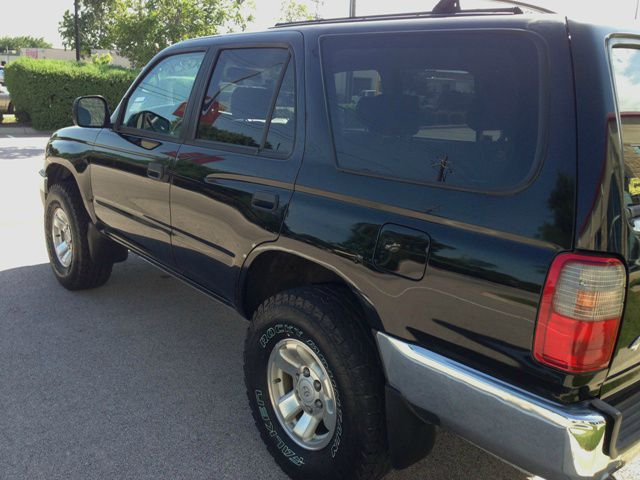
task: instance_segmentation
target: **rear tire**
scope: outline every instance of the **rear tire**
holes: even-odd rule
[[[113,262],[99,258],[92,258],[88,242],[88,226],[91,221],[86,211],[81,197],[76,185],[70,181],[52,185],[46,197],[44,221],[46,244],[52,270],[56,278],[65,288],[72,290],[91,289],[102,285],[107,282],[111,274]]]
[[[384,379],[372,337],[360,317],[359,310],[338,287],[323,286],[294,289],[269,298],[258,308],[248,329],[244,353],[244,371],[248,397],[256,425],[269,451],[281,468],[293,479],[379,479],[389,470],[384,417]],[[296,430],[307,413],[322,418],[312,438],[296,435]],[[285,397],[294,396],[295,414],[284,415],[276,403]],[[283,349],[286,354],[281,356],[293,360],[273,375],[274,359]],[[327,420],[323,408],[330,403],[329,397],[334,399],[334,419]],[[280,394],[274,394],[275,384]]]

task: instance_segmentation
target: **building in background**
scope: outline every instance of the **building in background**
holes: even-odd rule
[[[19,51],[0,52],[0,61],[5,61],[7,64],[23,56],[39,59],[45,59],[62,60],[75,61],[75,51],[56,48],[23,48]],[[112,58],[111,64],[128,68],[132,67],[129,60],[122,56],[118,55],[116,51],[110,50],[97,49],[90,52],[93,54],[110,54]]]
[[[23,56],[27,56],[32,58],[41,59],[66,60],[75,61],[75,50],[69,50],[52,48],[48,49],[38,48],[24,48],[19,52]],[[91,54],[110,54],[112,58],[111,64],[128,68],[130,68],[131,65],[128,59],[117,54],[117,52],[113,50],[95,49],[97,50],[91,50]]]
[[[20,56],[19,52],[11,51],[9,52],[0,52],[0,61],[3,61],[8,64],[9,63],[14,60],[15,60],[20,57]]]

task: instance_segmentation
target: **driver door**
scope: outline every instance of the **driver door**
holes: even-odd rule
[[[169,170],[183,141],[183,123],[205,53],[204,51],[191,51],[163,57],[150,67],[122,104],[114,129],[103,129],[96,140],[96,145],[91,163],[91,177],[95,210],[97,217],[110,233],[119,237],[135,249],[142,252],[167,265],[172,264],[170,237]]]

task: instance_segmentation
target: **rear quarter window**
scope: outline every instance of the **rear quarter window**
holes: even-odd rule
[[[625,176],[624,181],[627,205],[636,206],[635,216],[640,215],[640,47],[626,46],[613,46],[611,53],[611,59],[617,96],[618,110],[620,116],[621,134],[623,145],[623,153]]]
[[[526,32],[427,32],[423,33],[392,33],[324,36],[321,40],[323,71],[328,109],[332,127],[338,168],[356,173],[406,181],[484,191],[510,190],[525,183],[537,166],[542,113],[541,50]]]

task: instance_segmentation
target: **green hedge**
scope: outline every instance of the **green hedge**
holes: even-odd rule
[[[40,60],[25,57],[6,65],[6,86],[10,92],[18,119],[22,121],[31,121],[34,128],[40,130],[53,130],[73,124],[71,110],[74,99],[79,96],[95,94],[105,96],[111,109],[115,108],[123,95],[136,76],[137,72],[119,67],[81,62],[74,62],[51,60]]]

